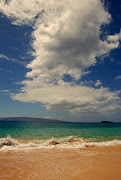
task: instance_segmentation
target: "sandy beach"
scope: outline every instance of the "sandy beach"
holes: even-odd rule
[[[55,149],[57,148],[51,149],[29,150],[21,151],[23,150],[17,151],[0,151],[0,180],[103,180],[115,180],[113,179],[120,180],[121,178],[121,145],[116,146],[104,147],[91,147],[83,149]]]

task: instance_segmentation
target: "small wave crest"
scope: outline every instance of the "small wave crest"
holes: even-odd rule
[[[68,143],[80,142],[78,141],[83,142],[87,141],[86,140],[82,138],[76,138],[73,136],[68,136],[70,137],[66,137],[57,139],[53,137],[54,138],[52,138],[48,141],[47,142],[48,145],[53,145],[62,144],[65,143],[63,144]]]
[[[110,141],[104,141],[98,142],[92,141],[90,138],[89,140],[82,138],[77,138],[72,136],[61,138],[52,138],[48,140],[18,140],[14,139],[9,136],[6,138],[0,138],[0,151],[5,150],[16,150],[35,149],[52,148],[72,148],[70,149],[79,148],[94,147],[111,146],[117,145],[121,145],[121,140],[117,140],[117,139]]]
[[[9,136],[6,137],[8,138],[0,138],[0,148],[2,148],[4,146],[14,146],[20,144],[15,140],[13,139]]]

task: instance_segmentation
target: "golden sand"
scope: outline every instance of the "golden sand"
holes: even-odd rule
[[[121,180],[121,146],[114,146],[110,147],[94,147],[82,149],[75,150],[49,149],[34,150],[16,151],[6,151],[0,152],[0,180]]]

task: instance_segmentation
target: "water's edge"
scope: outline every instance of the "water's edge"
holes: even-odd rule
[[[56,139],[57,138],[52,138],[48,140],[20,140],[14,139],[9,136],[6,138],[0,138],[0,151],[13,150],[20,150],[37,149],[43,149],[48,148],[46,149],[53,148],[63,148],[72,149],[79,148],[94,147],[111,146],[117,145],[121,145],[121,140],[113,139],[115,140],[107,141],[103,141],[97,142],[97,141],[92,139],[88,140],[83,138],[69,137],[62,138]]]

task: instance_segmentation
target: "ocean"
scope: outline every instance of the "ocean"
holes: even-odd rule
[[[80,148],[92,146],[106,146],[110,145],[121,144],[121,123],[67,123],[51,123],[29,122],[24,122],[0,121],[0,150],[22,149],[35,148],[33,149],[40,148],[54,148],[52,147],[61,148]]]

